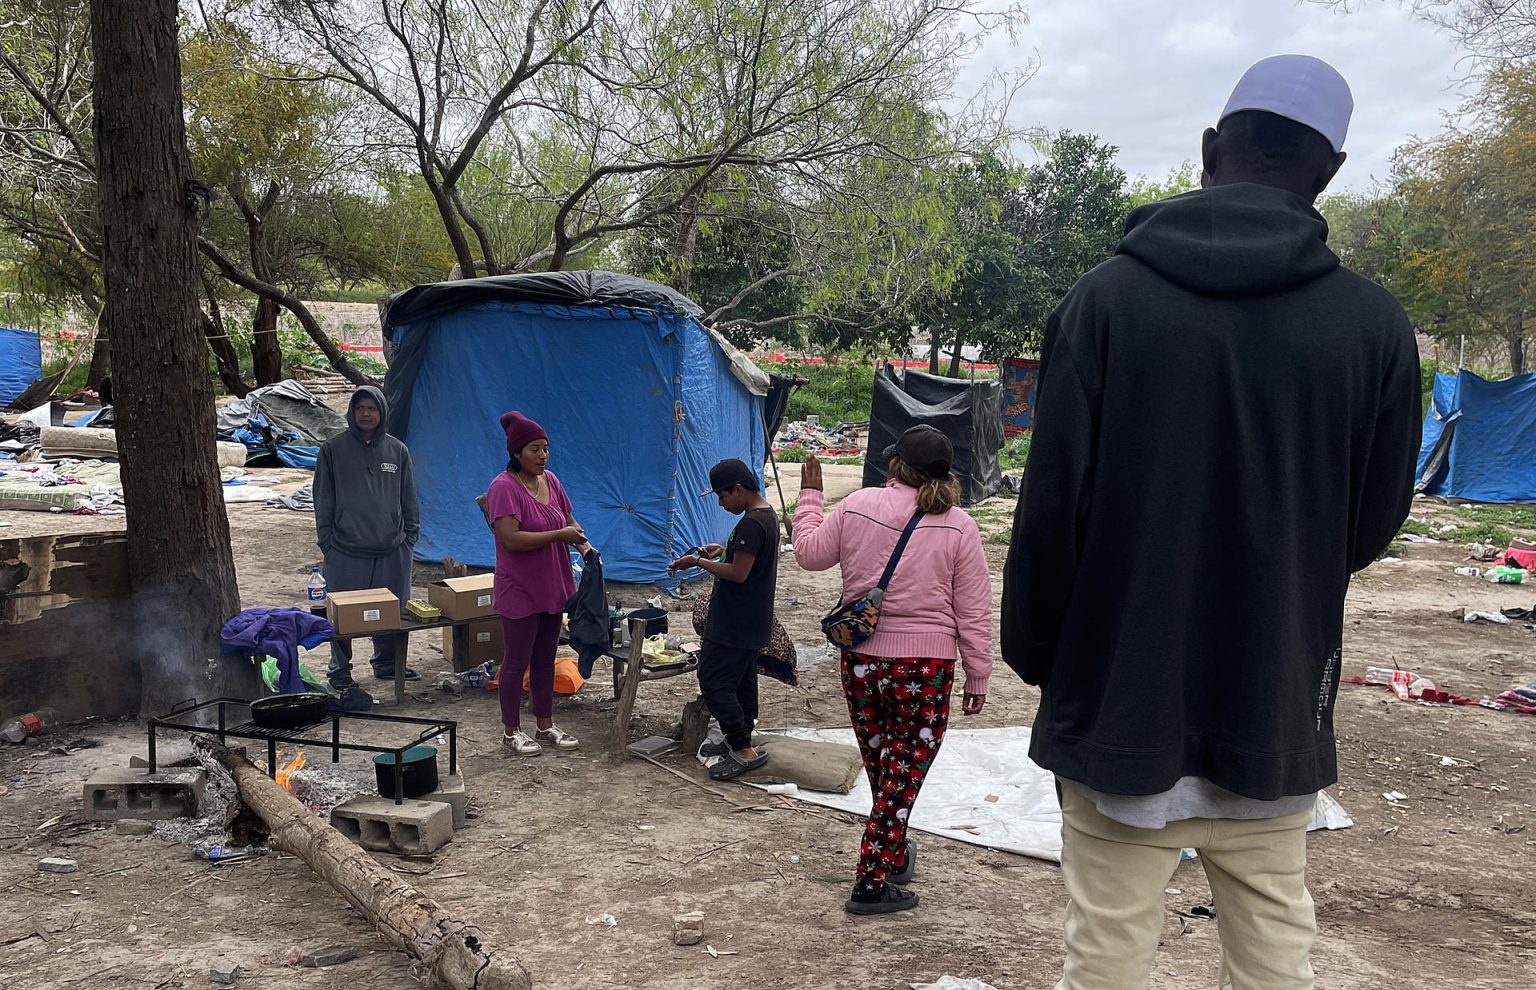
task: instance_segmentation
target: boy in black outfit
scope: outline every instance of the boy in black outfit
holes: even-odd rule
[[[704,701],[726,736],[726,747],[710,770],[712,779],[729,780],[766,763],[768,755],[753,748],[751,736],[758,710],[757,656],[770,642],[780,536],[778,517],[761,494],[757,477],[744,462],[727,458],[713,467],[709,473],[711,488],[700,496],[715,495],[724,510],[744,517],[735,527],[726,546],[711,544],[672,562],[671,571],[700,567],[716,577],[699,660],[698,676]]]

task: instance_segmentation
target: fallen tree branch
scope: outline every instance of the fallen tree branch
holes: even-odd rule
[[[234,777],[242,802],[269,827],[273,847],[298,856],[373,924],[380,935],[393,945],[426,964],[430,972],[430,986],[439,990],[532,990],[531,975],[510,953],[489,948],[480,929],[453,916],[431,899],[374,861],[366,852],[319,819],[257,767],[209,737],[192,736],[194,748],[226,767]]]

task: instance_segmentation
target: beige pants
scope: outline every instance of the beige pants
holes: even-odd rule
[[[1254,821],[1198,819],[1174,822],[1159,830],[1129,827],[1101,815],[1091,801],[1064,787],[1062,791],[1063,872],[1070,900],[1065,922],[1066,962],[1057,990],[1146,990],[1165,917],[1165,890],[1185,847],[1197,849],[1213,893],[1222,951],[1222,987],[1234,990],[1311,990],[1314,984],[1309,955],[1316,931],[1313,901],[1304,883],[1306,830],[1311,813]]]

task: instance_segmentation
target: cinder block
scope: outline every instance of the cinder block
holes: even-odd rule
[[[197,816],[206,781],[206,774],[203,770],[167,770],[153,774],[138,770],[108,771],[83,785],[83,814],[87,821],[114,821],[122,819],[163,820]]]
[[[341,833],[366,849],[408,855],[425,855],[433,852],[451,840],[453,829],[453,812],[450,804],[408,799],[397,805],[392,799],[373,796],[354,798],[333,808],[330,823]]]
[[[454,830],[464,828],[466,820],[467,796],[462,775],[446,775],[440,777],[438,790],[419,796],[420,801],[448,804],[452,810]]]

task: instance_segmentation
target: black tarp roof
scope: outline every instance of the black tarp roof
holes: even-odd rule
[[[384,331],[387,337],[393,327],[414,323],[465,307],[492,302],[602,306],[679,312],[698,319],[704,314],[701,307],[673,289],[651,281],[613,272],[580,270],[493,276],[419,285],[393,296],[390,300],[384,322]]]

